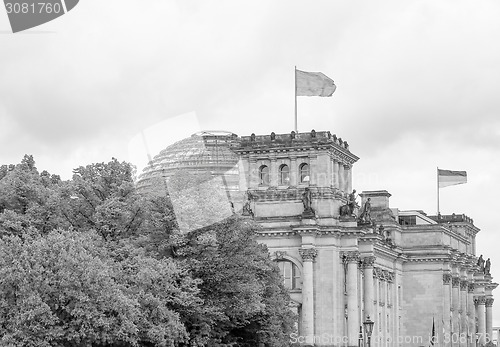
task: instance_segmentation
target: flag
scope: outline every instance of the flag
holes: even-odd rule
[[[434,346],[435,342],[435,329],[434,316],[433,318],[432,329],[431,333],[431,337],[430,342],[431,346]]]
[[[439,188],[440,188],[446,187],[452,185],[462,184],[467,182],[467,175],[466,171],[455,171],[438,169],[438,184]]]
[[[295,70],[296,86],[296,96],[313,96],[330,97],[335,92],[336,88],[334,81],[322,73],[320,72],[306,72],[298,70]]]

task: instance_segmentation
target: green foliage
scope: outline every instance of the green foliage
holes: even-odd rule
[[[92,232],[78,233],[67,231],[53,231],[47,235],[25,235],[24,240],[14,235],[0,239],[0,341],[2,345],[24,346],[102,346],[107,345],[134,346],[139,345],[174,346],[187,339],[187,333],[175,309],[200,305],[197,283],[168,259],[158,260],[146,256],[136,249],[124,246],[115,248],[113,257],[100,236]],[[120,254],[122,259],[117,261],[116,253]]]
[[[256,224],[233,214],[222,181],[207,174],[194,175],[181,170],[167,181],[153,178],[148,188],[138,192],[133,185],[133,166],[114,158],[109,162],[77,167],[71,180],[65,181],[45,171],[38,173],[33,156],[25,156],[19,165],[0,166],[0,345],[11,346],[172,346],[253,347],[261,343],[269,347],[287,346],[294,319],[288,307],[289,298],[276,265],[270,258],[267,248],[255,241]]]

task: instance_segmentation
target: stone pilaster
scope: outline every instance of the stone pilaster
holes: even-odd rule
[[[493,333],[492,312],[492,307],[494,300],[494,299],[490,297],[485,299],[485,311],[486,309],[485,316],[485,322],[486,328],[485,326],[488,341],[487,342],[491,341],[493,338]]]
[[[348,346],[354,347],[358,345],[358,337],[360,322],[358,312],[359,307],[358,296],[358,265],[360,257],[358,251],[351,251],[349,252],[344,252],[344,261],[347,265],[347,310],[348,320],[347,324],[348,336]]]
[[[374,315],[373,314],[374,291],[373,270],[373,265],[376,258],[373,256],[368,256],[363,258],[362,264],[364,269],[364,281],[363,286],[364,286],[363,290],[364,296],[364,313],[362,317],[364,321],[369,315],[373,319]]]
[[[333,163],[332,172],[333,176],[332,179],[333,179],[332,183],[333,187],[338,189],[340,188],[339,183],[339,164],[337,159],[332,159],[332,165]]]
[[[469,336],[469,346],[472,347],[476,347],[476,340],[475,336],[476,326],[475,321],[476,317],[475,312],[476,314],[474,303],[474,291],[475,287],[474,283],[469,283],[468,286],[468,312],[467,312],[469,323],[469,331],[471,336]]]
[[[302,258],[303,264],[303,274],[302,297],[302,328],[301,335],[305,337],[306,341],[312,343],[314,336],[314,279],[313,264],[317,255],[317,250],[313,246],[308,248],[300,248],[299,253]]]
[[[478,320],[478,342],[479,346],[484,346],[486,342],[486,312],[485,308],[486,298],[483,296],[479,296],[475,298],[476,309],[476,313]]]
[[[450,273],[445,273],[443,274],[444,296],[444,314],[443,312],[444,322],[445,332],[450,332],[451,330],[450,321],[449,317],[450,317],[451,308],[452,304],[450,292],[451,281],[452,277]],[[448,340],[444,341],[444,346],[446,347],[451,346],[450,342]]]
[[[349,191],[349,194],[352,190],[352,167],[351,167],[347,165],[344,167],[345,175],[345,186],[348,193]]]
[[[452,304],[451,308],[452,316],[452,324],[450,332],[453,333],[457,333],[458,335],[459,330],[458,326],[459,322],[459,317],[460,317],[459,313],[460,307],[460,297],[459,293],[460,285],[460,278],[458,277],[452,277]]]
[[[278,185],[278,171],[277,162],[276,158],[271,158],[271,161],[269,173],[270,187],[277,187]]]
[[[299,169],[297,165],[297,161],[296,157],[290,157],[291,162],[290,169],[290,186],[295,187],[298,185],[298,171]]]
[[[339,181],[339,187],[340,191],[345,192],[346,192],[345,181],[344,169],[344,165],[341,163],[339,163],[339,169],[338,173]]]
[[[460,326],[462,327],[460,331],[461,333],[465,332],[466,334],[467,321],[466,316],[467,318],[467,293],[468,283],[465,279],[460,282],[460,308],[459,312]],[[467,340],[465,339],[461,339],[460,342],[460,346],[465,347],[467,346]]]

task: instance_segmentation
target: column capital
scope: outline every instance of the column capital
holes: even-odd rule
[[[376,259],[376,257],[374,256],[367,256],[362,258],[362,264],[363,268],[368,268],[373,267],[374,263]]]
[[[493,298],[487,298],[486,297],[485,302],[486,307],[492,307],[494,300]]]
[[[468,287],[469,282],[465,280],[462,280],[460,283],[460,290],[465,291],[469,288]]]
[[[460,283],[460,278],[458,277],[452,277],[452,286],[455,287],[459,287]]]
[[[359,262],[360,258],[360,253],[357,251],[346,251],[348,252],[343,252],[342,255],[343,261],[346,263]]]
[[[317,255],[317,251],[316,248],[300,248],[299,251],[300,256],[301,256],[303,261],[305,262],[307,261],[314,262]]]
[[[468,292],[470,293],[474,293],[475,288],[475,284],[471,282],[469,283],[468,284]]]
[[[451,279],[452,277],[450,273],[444,273],[443,276],[443,283],[446,284],[450,284]]]
[[[479,296],[475,298],[474,297],[474,301],[475,305],[485,305],[486,301],[486,298],[483,296]]]

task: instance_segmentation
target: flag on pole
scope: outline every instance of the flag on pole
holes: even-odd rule
[[[306,72],[299,70],[295,70],[296,76],[296,96],[313,96],[330,97],[335,92],[336,88],[334,81],[322,73],[320,72]]]
[[[466,171],[455,171],[438,169],[438,187],[441,188],[453,185],[463,184],[467,182],[467,175]]]

